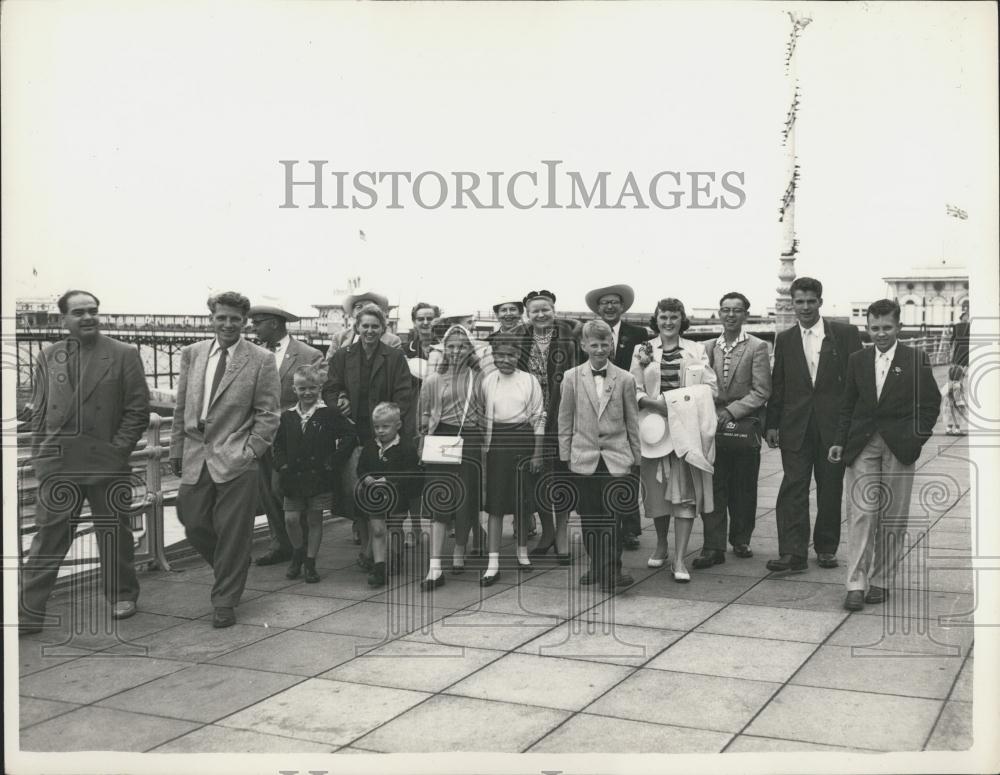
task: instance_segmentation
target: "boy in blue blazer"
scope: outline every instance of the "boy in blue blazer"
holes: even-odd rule
[[[896,301],[885,299],[873,303],[867,311],[867,325],[874,347],[853,353],[849,358],[844,395],[835,442],[828,452],[830,463],[845,463],[849,510],[847,595],[843,606],[850,611],[863,610],[865,603],[876,604],[886,600],[896,566],[904,551],[914,467],[938,417],[941,397],[926,353],[897,342],[900,326],[900,307]]]

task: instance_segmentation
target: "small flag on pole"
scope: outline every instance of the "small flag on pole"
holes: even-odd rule
[[[968,213],[964,210],[953,206],[949,204],[946,204],[946,215],[963,220],[968,220]]]

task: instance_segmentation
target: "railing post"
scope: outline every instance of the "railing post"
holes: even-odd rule
[[[149,503],[147,528],[150,536],[152,561],[155,566],[165,571],[171,570],[165,551],[164,522],[164,500],[162,486],[161,461],[163,454],[161,443],[161,425],[162,419],[158,413],[153,412],[150,416],[150,423],[147,431],[146,484]]]

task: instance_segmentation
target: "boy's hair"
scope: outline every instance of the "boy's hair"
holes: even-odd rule
[[[790,296],[794,296],[795,291],[811,292],[815,293],[818,298],[822,298],[823,287],[821,282],[814,278],[804,276],[795,279],[792,283],[789,290]]]
[[[415,321],[417,312],[422,309],[431,309],[434,314],[434,318],[436,319],[441,317],[441,308],[437,305],[423,302],[419,302],[411,308],[411,321]]]
[[[749,313],[750,307],[750,301],[744,294],[735,291],[731,291],[722,296],[719,302],[720,309],[725,300],[736,299],[741,301],[744,308],[744,312]]]
[[[372,303],[367,303],[354,315],[354,325],[355,331],[359,331],[359,326],[361,318],[366,315],[376,317],[380,322],[383,332],[387,331],[387,323],[386,316],[382,309],[377,305]]]
[[[245,318],[249,313],[251,305],[250,301],[246,296],[234,291],[227,291],[210,296],[207,301],[207,305],[210,311],[214,314],[218,305],[229,306],[240,310]]]
[[[296,367],[293,373],[293,377],[300,377],[304,379],[308,379],[312,382],[317,385],[321,383],[320,374],[319,370],[313,365],[306,364]]]
[[[583,324],[581,332],[581,340],[594,339],[613,339],[613,332],[610,326],[603,320],[595,319],[589,320]]]
[[[385,417],[391,417],[397,422],[401,422],[401,411],[398,404],[391,402],[381,402],[376,405],[372,411],[372,421]]]
[[[963,366],[956,364],[954,364],[949,367],[948,376],[949,381],[960,381],[964,378],[965,370]]]
[[[866,315],[867,318],[876,317],[880,317],[891,314],[898,324],[901,318],[901,312],[899,304],[895,301],[890,299],[881,299],[869,305]]]

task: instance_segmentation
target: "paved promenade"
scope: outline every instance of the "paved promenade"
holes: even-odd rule
[[[769,575],[763,563],[777,554],[774,504],[781,476],[778,452],[767,450],[763,460],[754,558],[741,560],[728,553],[725,564],[694,573],[690,585],[675,584],[668,571],[645,568],[656,539],[649,524],[639,551],[624,554],[637,584],[613,597],[576,585],[582,564],[559,568],[552,558],[521,575],[508,563],[498,584],[482,590],[475,569],[454,575],[435,593],[421,593],[422,562],[388,589],[372,590],[355,564],[356,550],[344,520],[328,523],[318,564],[323,579],[318,585],[284,579],[285,567],[252,568],[236,627],[220,630],[211,628],[210,569],[198,560],[175,572],[143,574],[138,616],[120,623],[108,621],[105,609],[75,610],[66,591],[49,608],[63,620],[51,630],[20,640],[20,747],[32,751],[117,750],[139,752],[649,752],[688,753],[847,750],[865,752],[964,749],[971,745],[973,650],[969,475],[964,440],[946,436],[940,427],[925,452],[915,479],[913,528],[918,537],[888,602],[851,615],[842,609],[844,568],[822,570],[811,556],[809,571],[783,580]],[[697,521],[691,555],[702,547]],[[505,552],[512,553],[508,519]]]

